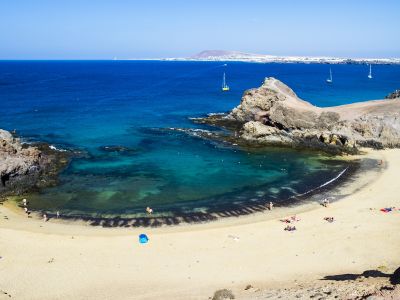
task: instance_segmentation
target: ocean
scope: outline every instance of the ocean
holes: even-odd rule
[[[369,67],[365,65],[279,64],[269,64],[229,62],[225,68],[221,62],[112,61],[0,61],[0,129],[15,130],[27,141],[44,141],[60,149],[80,150],[84,155],[74,158],[60,176],[60,184],[30,196],[31,208],[51,213],[57,211],[66,216],[110,217],[115,216],[143,216],[147,206],[152,207],[156,215],[169,215],[202,212],[226,211],[232,208],[240,209],[273,201],[277,203],[315,188],[332,179],[347,167],[346,162],[334,159],[321,153],[276,148],[246,149],[220,142],[206,140],[171,128],[214,130],[208,126],[195,124],[189,119],[213,113],[227,112],[240,103],[241,96],[246,89],[258,87],[265,77],[273,76],[287,84],[302,98],[318,106],[330,106],[381,98],[400,87],[400,65],[373,65],[373,79],[367,79]],[[225,70],[230,91],[225,93],[221,92],[222,75]],[[325,83],[330,67],[333,73],[333,84],[329,85]],[[108,147],[119,147],[120,151],[112,151]]]

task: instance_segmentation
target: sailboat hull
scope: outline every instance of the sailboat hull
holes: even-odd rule
[[[223,78],[222,87],[222,91],[229,91],[229,86],[226,85],[226,82],[225,73],[224,71]]]
[[[328,73],[330,73],[330,77],[327,79],[326,80],[327,83],[332,83],[333,81],[332,75],[332,71],[330,68],[330,72]]]

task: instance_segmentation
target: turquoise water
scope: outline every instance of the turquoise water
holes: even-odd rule
[[[32,208],[52,212],[59,210],[63,215],[120,216],[142,215],[146,206],[151,206],[156,213],[169,215],[183,213],[220,211],[232,208],[264,203],[270,200],[277,202],[314,188],[333,178],[347,166],[344,162],[327,160],[321,154],[271,148],[256,151],[198,138],[168,128],[194,128],[208,130],[215,129],[191,123],[189,117],[203,116],[208,113],[228,111],[238,104],[245,89],[259,86],[265,76],[274,76],[288,84],[301,97],[321,106],[337,105],[356,101],[382,98],[400,86],[400,66],[373,66],[374,80],[367,80],[368,67],[364,65],[332,65],[334,84],[328,87],[325,82],[330,67],[326,65],[229,63],[226,72],[231,91],[227,93],[219,92],[223,69],[222,63],[204,62],[65,61],[0,62],[0,99],[1,103],[0,128],[15,130],[29,141],[46,141],[59,148],[79,150],[86,154],[82,157],[74,158],[68,168],[60,175],[60,186],[47,189],[31,197]],[[126,151],[114,152],[104,151],[104,146],[124,146]]]

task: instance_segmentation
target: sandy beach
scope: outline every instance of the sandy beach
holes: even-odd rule
[[[398,176],[400,169],[400,150],[369,151],[366,156],[383,161],[379,171],[363,173],[342,188],[345,194],[348,188],[348,196],[331,204],[326,208],[316,203],[289,209],[280,209],[238,218],[228,218],[205,224],[158,228],[109,228],[94,227],[83,224],[52,220],[46,223],[41,220],[26,217],[22,212],[11,209],[7,203],[0,206],[0,299],[210,299],[218,289],[230,289],[237,299],[264,299],[266,290],[288,288],[298,285],[306,286],[318,282],[328,276],[347,274],[360,274],[368,270],[379,270],[389,275],[400,266],[400,211],[384,213],[379,210],[384,207],[400,207]],[[284,231],[285,224],[278,220],[296,214],[301,220],[295,223],[297,230],[293,232]],[[139,244],[138,237],[139,233],[146,233],[150,239],[148,244]],[[334,217],[336,221],[329,223],[323,217]]]

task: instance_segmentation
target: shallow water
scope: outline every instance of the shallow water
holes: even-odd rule
[[[301,97],[321,107],[379,98],[400,87],[400,66],[373,66],[374,80],[367,80],[368,67],[363,65],[333,65],[334,84],[329,86],[324,83],[330,66],[323,65],[229,63],[226,72],[231,91],[227,93],[220,92],[220,84],[223,68],[221,63],[193,62],[78,61],[74,62],[38,62],[0,62],[0,99],[1,103],[0,128],[15,129],[28,140],[49,142],[59,148],[80,149],[88,155],[74,159],[68,168],[61,174],[59,186],[45,190],[30,199],[32,208],[50,211],[58,210],[67,215],[142,215],[146,206],[152,206],[156,213],[168,214],[199,211],[208,212],[236,206],[244,207],[252,203],[264,203],[269,200],[278,201],[314,188],[333,178],[347,166],[345,162],[331,160],[318,153],[272,148],[254,151],[190,136],[183,132],[164,130],[170,128],[198,128],[210,130],[209,127],[193,124],[188,118],[214,112],[225,112],[237,105],[244,89],[259,86],[265,76],[274,76],[288,84]],[[123,145],[122,151],[104,151],[104,146]]]

